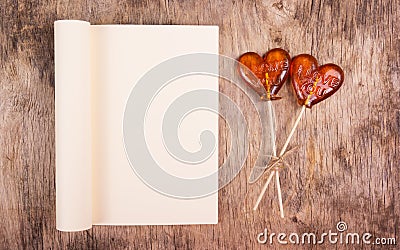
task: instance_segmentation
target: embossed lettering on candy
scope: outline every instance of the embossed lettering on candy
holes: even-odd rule
[[[290,61],[290,56],[287,51],[279,48],[276,48],[269,51],[262,57],[254,52],[248,52],[239,57],[239,62],[248,68],[258,79],[261,83],[265,90],[267,99],[275,100],[280,98],[277,94],[286,80],[288,76]],[[243,70],[240,70],[241,75],[243,78],[255,91],[261,95],[265,91],[262,91],[253,78]]]
[[[344,78],[343,70],[337,65],[331,63],[319,66],[317,60],[312,56],[308,54],[302,54],[293,58],[291,63],[290,70],[291,82],[296,94],[299,104],[304,105],[308,108],[310,108],[314,105],[326,99],[336,92],[342,85]]]

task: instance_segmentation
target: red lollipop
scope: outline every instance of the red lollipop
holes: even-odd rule
[[[247,71],[240,68],[241,75],[252,88],[264,98],[266,98],[268,100],[274,100],[282,98],[276,95],[277,94],[286,80],[288,76],[290,61],[290,56],[287,51],[279,48],[276,48],[269,51],[262,57],[254,52],[248,52],[244,54],[238,59],[240,63],[247,67],[258,79],[261,83],[265,90],[260,90],[260,86],[257,83]],[[266,91],[266,96],[264,97],[263,96]]]
[[[304,112],[306,107],[310,108],[314,105],[326,99],[336,92],[342,85],[344,78],[343,70],[337,65],[331,63],[319,66],[317,60],[312,55],[306,54],[302,54],[293,58],[290,69],[291,82],[296,94],[299,104],[303,106],[287,139],[279,155],[280,158],[284,153]]]
[[[331,96],[333,94],[341,87],[344,79],[344,74],[342,69],[337,65],[331,63],[320,66],[318,66],[317,60],[312,56],[308,54],[302,54],[295,57],[292,61],[290,68],[291,82],[296,94],[299,104],[304,105],[309,108]]]
[[[275,134],[273,121],[272,106],[271,101],[282,98],[277,95],[288,76],[290,61],[290,56],[287,51],[279,48],[276,48],[269,51],[262,57],[253,52],[248,52],[244,54],[238,59],[240,63],[239,68],[240,73],[244,80],[260,95],[262,99],[266,99],[270,117],[269,119],[271,123],[270,125],[272,141],[271,142],[273,153],[273,157],[276,157]],[[274,170],[273,170],[268,180],[265,185],[262,193],[258,199],[254,208],[255,211],[268,185],[272,178],[272,175],[275,174],[277,183],[279,204],[282,218],[284,216],[281,193],[279,179],[279,172]],[[266,168],[261,168],[261,172],[256,166],[250,176],[249,182],[252,183],[256,181],[262,175]],[[244,65],[246,67],[240,67]]]

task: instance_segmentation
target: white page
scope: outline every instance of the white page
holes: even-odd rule
[[[57,229],[64,231],[76,231],[88,229],[94,224],[129,225],[174,224],[213,224],[218,222],[218,204],[217,193],[194,199],[179,199],[164,195],[145,185],[134,172],[131,165],[125,152],[123,133],[124,110],[131,91],[141,76],[158,64],[168,59],[181,55],[200,52],[218,54],[218,27],[208,26],[150,26],[128,25],[106,25],[94,26],[82,21],[63,20],[55,22],[56,106],[56,139]],[[165,171],[182,178],[199,178],[216,172],[218,168],[218,149],[205,161],[194,168],[173,158],[164,150],[161,130],[162,116],[169,104],[182,94],[191,90],[206,89],[218,92],[218,78],[197,75],[176,80],[163,89],[149,108],[144,124],[147,132],[146,140],[152,155]],[[185,149],[192,152],[199,149],[199,134],[206,129],[212,132],[218,141],[218,116],[205,112],[196,112],[185,117],[179,128],[179,138]],[[218,96],[203,101],[218,106]],[[218,61],[210,66],[218,73]],[[218,179],[214,178],[212,185],[218,187]]]
[[[139,78],[154,66],[170,58],[180,55],[198,52],[218,53],[218,27],[182,26],[161,26],[112,25],[108,26],[91,26],[92,44],[92,65],[93,127],[93,224],[139,224],[205,224],[218,223],[218,210],[217,193],[203,198],[185,200],[168,197],[157,192],[144,184],[133,171],[126,156],[123,141],[123,118],[125,106],[131,90]],[[146,126],[149,132],[147,138],[151,151],[166,171],[184,177],[194,178],[206,175],[216,171],[218,167],[218,150],[200,167],[189,166],[192,171],[187,171],[188,167],[183,164],[179,164],[166,154],[161,139],[161,118],[164,110],[172,100],[186,91],[195,90],[199,88],[207,88],[218,91],[218,79],[204,76],[191,76],[177,81],[162,92],[153,106],[149,108],[148,117],[149,121]],[[218,116],[200,112],[196,116],[188,117],[183,125],[182,129],[188,128],[209,129],[218,137]],[[195,150],[198,145],[195,135],[183,142],[189,150]],[[190,136],[190,131],[184,133]]]

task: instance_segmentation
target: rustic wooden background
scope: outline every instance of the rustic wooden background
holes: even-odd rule
[[[400,22],[400,1],[380,0],[334,1],[330,0],[220,1],[37,1],[2,0],[0,4],[0,234],[0,249],[62,248],[69,249],[96,248],[105,249],[136,248],[206,248],[251,248],[268,247],[257,243],[255,236],[266,228],[271,232],[311,232],[320,233],[334,230],[338,221],[345,221],[352,232],[370,232],[378,237],[396,237],[399,242],[400,190],[400,140]],[[96,226],[91,230],[75,233],[60,233],[55,228],[55,191],[53,22],[58,19],[83,19],[95,24],[193,24],[218,25],[220,29],[220,53],[236,58],[246,51],[255,51],[262,54],[272,47],[282,47],[294,55],[301,53],[312,53],[321,63],[334,62],[342,66],[345,72],[345,82],[340,91],[328,100],[307,111],[295,135],[292,145],[298,145],[299,149],[291,160],[293,170],[283,172],[281,177],[287,217],[280,220],[274,189],[269,190],[258,211],[253,213],[249,209],[261,187],[261,183],[249,186],[246,182],[257,152],[251,152],[243,172],[219,193],[219,224],[190,226]],[[279,128],[278,144],[282,145],[299,108],[287,83],[281,92],[285,99],[275,104]],[[229,144],[225,123],[220,124],[220,161],[226,159],[225,144]],[[227,85],[222,83],[220,91],[236,95]],[[320,248],[329,247],[327,243]]]

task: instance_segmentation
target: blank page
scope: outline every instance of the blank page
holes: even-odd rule
[[[218,222],[218,204],[217,193],[195,199],[181,199],[161,194],[145,184],[135,173],[125,152],[123,133],[123,122],[126,103],[138,80],[147,72],[164,61],[180,55],[201,52],[218,54],[218,26],[177,26],[101,25],[91,25],[92,118],[92,140],[93,160],[92,169],[93,181],[92,185],[93,195],[93,224],[134,225],[165,224],[213,224]],[[194,166],[175,159],[168,153],[163,144],[162,123],[166,108],[179,96],[192,90],[207,89],[218,91],[218,78],[201,75],[193,75],[177,79],[169,84],[159,92],[152,103],[148,108],[145,123],[147,145],[154,158],[166,172],[184,178],[196,178],[216,172],[218,168],[218,149],[206,161]],[[218,116],[209,112],[201,111],[188,114],[177,129],[183,147],[189,152],[194,152],[199,149],[199,134],[205,129],[210,130],[218,139]],[[203,101],[218,104],[218,98]]]

